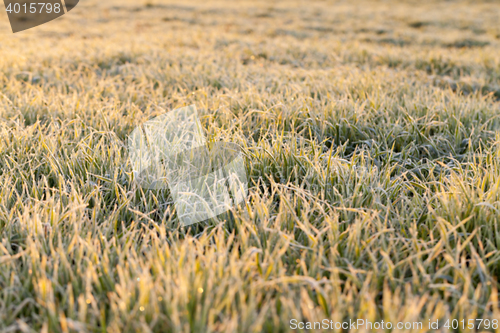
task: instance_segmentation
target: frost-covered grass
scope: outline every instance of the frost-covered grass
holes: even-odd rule
[[[444,2],[216,1],[85,1],[59,20],[20,34],[11,34],[5,17],[0,26],[0,332],[289,332],[291,319],[307,321],[363,319],[371,321],[412,322],[434,320],[484,318],[500,318],[498,295],[500,261],[500,5],[496,2]],[[234,142],[243,147],[251,183],[248,205],[234,211],[231,220],[218,224],[199,224],[187,229],[179,226],[167,193],[142,190],[133,182],[126,147],[127,137],[135,127],[167,110],[193,104],[197,106],[206,135],[212,140]]]

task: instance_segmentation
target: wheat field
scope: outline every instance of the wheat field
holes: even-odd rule
[[[13,35],[4,11],[0,24],[0,332],[385,332],[427,332],[429,322],[439,321],[438,332],[472,332],[477,329],[444,327],[447,320],[500,319],[498,294],[500,270],[500,5],[498,1],[174,1],[88,0],[54,22]],[[168,191],[144,190],[134,182],[126,142],[133,129],[151,118],[185,105],[196,105],[207,139],[237,143],[242,148],[249,177],[249,197],[245,205],[234,209],[225,221],[198,224],[185,228],[179,225]],[[383,329],[297,329],[290,322],[320,322],[325,319],[340,322],[352,320],[423,323],[423,327]],[[477,331],[500,331],[484,324]]]

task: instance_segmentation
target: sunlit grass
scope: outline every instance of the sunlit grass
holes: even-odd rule
[[[500,117],[500,54],[499,5],[493,2],[392,3],[274,2],[174,2],[87,1],[56,22],[12,36],[6,22],[2,22],[0,78],[0,332],[289,332],[291,319],[307,321],[363,319],[371,321],[412,322],[441,319],[499,318],[498,283],[500,272]],[[127,151],[127,136],[139,125],[173,108],[196,104],[208,140],[234,142],[243,148],[250,181],[248,204],[234,210],[227,222],[180,228],[168,192],[143,190],[134,183]]]

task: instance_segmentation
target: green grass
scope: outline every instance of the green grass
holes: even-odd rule
[[[290,320],[309,321],[363,319],[371,321],[412,322],[434,320],[488,318],[499,318],[500,227],[500,5],[495,2],[408,2],[252,1],[148,2],[87,0],[59,20],[19,34],[11,34],[6,20],[1,22],[0,103],[0,332],[291,332]],[[167,193],[142,190],[133,181],[125,142],[134,128],[169,109],[196,104],[207,138],[238,143],[244,149],[250,184],[248,204],[233,211],[230,221],[180,228]]]

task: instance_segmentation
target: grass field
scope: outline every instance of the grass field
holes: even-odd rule
[[[425,332],[429,321],[439,320],[442,333],[447,319],[500,319],[498,294],[500,268],[500,2],[413,1],[340,2],[326,1],[86,1],[58,20],[18,34],[12,34],[3,8],[0,28],[0,332],[292,332],[291,319],[304,322],[356,320],[423,323],[423,329],[393,329],[392,332]],[[234,142],[244,149],[250,184],[247,206],[235,209],[230,221],[180,227],[167,192],[142,190],[133,180],[126,141],[133,128],[168,110],[193,104],[198,108],[205,133],[211,140]]]

